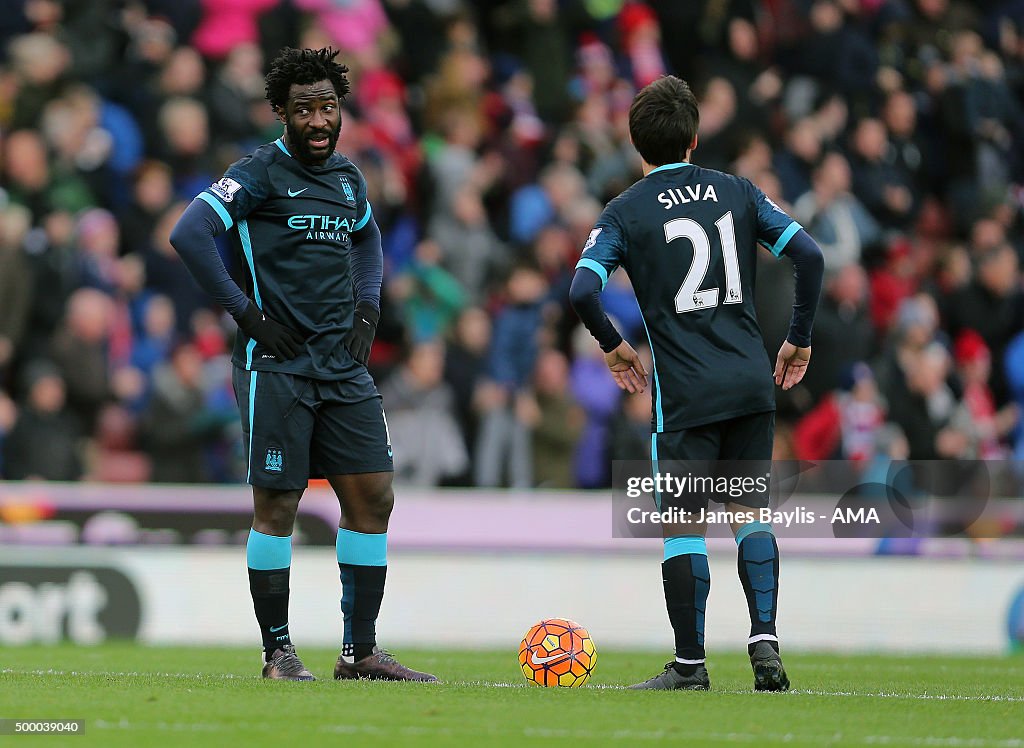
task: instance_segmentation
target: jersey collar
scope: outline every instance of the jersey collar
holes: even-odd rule
[[[648,176],[657,172],[665,170],[676,169],[682,167],[686,167],[693,166],[693,164],[686,162],[677,162],[675,163],[665,164],[657,167],[648,172]]]

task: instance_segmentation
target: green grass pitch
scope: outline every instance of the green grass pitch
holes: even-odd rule
[[[148,648],[127,644],[108,644],[91,648],[66,646],[0,649],[0,718],[86,719],[84,736],[0,738],[3,745],[130,746],[257,746],[308,745],[388,746],[649,745],[854,745],[1024,748],[1024,658],[978,658],[855,656],[785,653],[794,691],[784,694],[754,694],[748,661],[741,653],[714,654],[709,661],[713,692],[631,692],[617,688],[659,672],[666,658],[648,653],[601,651],[592,684],[580,689],[545,689],[527,685],[519,672],[515,652],[398,651],[407,664],[437,673],[445,682],[439,685],[332,681],[333,651],[299,648],[305,663],[322,679],[315,683],[264,682],[260,680],[257,649]]]

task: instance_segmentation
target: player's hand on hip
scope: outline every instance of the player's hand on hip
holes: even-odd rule
[[[349,352],[356,361],[363,365],[368,362],[370,351],[379,319],[379,311],[369,303],[361,302],[356,304],[353,319],[352,327],[346,339],[345,343]]]
[[[239,328],[249,337],[265,348],[272,355],[277,359],[283,361],[295,358],[302,350],[305,341],[298,332],[267,317],[254,303],[250,302],[244,311],[236,319]]]
[[[621,389],[630,393],[644,392],[648,384],[648,374],[636,351],[624,339],[615,349],[604,354],[605,360],[617,384]]]
[[[776,385],[781,385],[783,390],[789,390],[803,379],[806,372],[811,354],[811,347],[799,347],[786,340],[780,349],[778,354],[774,372],[774,378]]]

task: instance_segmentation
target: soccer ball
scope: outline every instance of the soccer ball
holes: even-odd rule
[[[526,679],[536,685],[551,687],[580,687],[588,681],[596,665],[597,655],[595,644],[587,630],[574,621],[561,618],[544,619],[531,627],[522,640],[519,651],[519,662]]]

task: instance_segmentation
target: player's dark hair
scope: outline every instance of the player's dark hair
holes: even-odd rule
[[[348,67],[334,61],[339,52],[329,47],[320,49],[298,49],[285,47],[274,60],[265,80],[266,88],[266,98],[273,108],[286,107],[290,89],[293,84],[305,85],[327,80],[331,82],[339,99],[343,101],[351,89],[346,75],[349,71]]]
[[[697,131],[699,120],[697,101],[689,85],[681,79],[672,75],[659,78],[646,86],[635,97],[629,111],[629,130],[634,146],[648,164],[656,166],[683,161]]]

